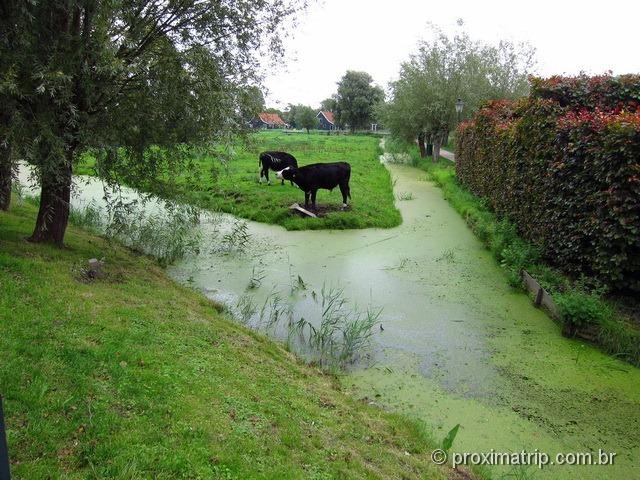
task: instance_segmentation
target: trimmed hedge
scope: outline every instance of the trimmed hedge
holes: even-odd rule
[[[506,216],[517,225],[520,234],[540,248],[546,260],[574,276],[584,275],[615,291],[640,291],[640,76],[617,76],[532,79],[532,92],[529,97],[515,102],[501,101],[487,103],[471,121],[460,125],[457,135],[456,170],[459,180],[476,194],[487,199],[497,213]]]

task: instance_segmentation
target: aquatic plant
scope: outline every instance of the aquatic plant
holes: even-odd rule
[[[247,288],[251,290],[256,289],[260,287],[264,278],[265,278],[266,274],[264,269],[260,267],[256,270],[256,266],[253,266],[250,280]]]
[[[223,249],[229,252],[232,251],[242,252],[245,250],[250,239],[250,235],[248,231],[248,226],[247,222],[239,220],[234,220],[231,230],[224,235],[221,242]]]
[[[236,304],[236,308],[238,313],[238,318],[240,322],[246,325],[248,324],[253,316],[257,312],[257,308],[252,299],[251,295],[243,295],[238,298],[238,300]]]
[[[286,336],[286,344],[289,350],[296,352],[309,361],[327,369],[343,368],[356,361],[369,346],[383,310],[368,308],[363,311],[348,305],[342,288],[323,286],[319,296],[312,290],[311,297],[315,306],[311,312],[310,320],[302,316],[296,320],[294,313],[294,305],[292,296],[286,297],[276,291],[272,291],[265,299],[258,311],[249,294],[239,297],[236,306],[236,316],[240,322],[257,330],[263,331],[273,336]],[[302,278],[298,275],[297,282],[307,288]],[[257,315],[256,321],[250,325],[250,320]]]
[[[442,449],[446,452],[448,452],[451,448],[459,430],[460,426],[460,424],[456,424],[447,434],[443,440],[441,444]]]
[[[189,254],[198,254],[202,239],[199,230],[195,228],[199,223],[199,210],[189,206],[165,205],[162,214],[147,214],[145,210],[145,200],[124,201],[120,199],[109,203],[106,208],[99,207],[94,201],[82,206],[73,206],[70,210],[69,221],[74,225],[102,235],[107,239],[123,244],[131,249],[153,257],[162,267],[172,263]]]
[[[92,201],[83,207],[72,206],[70,209],[69,222],[73,225],[95,232],[99,232],[104,230],[104,213],[101,208],[96,205],[95,202]]]
[[[448,263],[454,263],[455,261],[455,251],[452,249],[446,249],[440,256],[435,259],[436,262],[439,262],[444,261]]]
[[[152,256],[164,267],[182,258],[188,254],[198,254],[201,242],[201,233],[195,228],[199,222],[198,215],[189,207],[176,206],[167,210],[163,214],[141,215],[137,212],[128,215],[112,217],[112,221],[106,227],[106,236],[115,239],[132,249]]]
[[[398,195],[397,197],[399,201],[407,201],[414,200],[415,198],[412,192],[403,192],[399,194]]]
[[[323,367],[343,367],[355,361],[360,353],[367,348],[374,333],[374,328],[378,323],[383,309],[376,310],[368,309],[363,312],[355,308],[349,308],[342,288],[322,286],[319,305],[320,309],[320,320],[317,324],[301,319],[295,325],[295,331],[305,343],[311,355],[317,363]],[[306,337],[304,335],[305,327],[308,333]]]

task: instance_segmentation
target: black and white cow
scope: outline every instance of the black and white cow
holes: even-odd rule
[[[321,188],[331,190],[339,186],[343,199],[343,206],[347,207],[347,197],[351,199],[349,184],[351,169],[350,164],[345,162],[336,162],[332,163],[320,163],[308,165],[299,168],[293,167],[287,167],[276,173],[277,178],[285,180],[289,180],[296,184],[299,188],[305,192],[305,207],[309,207],[309,197],[311,197],[312,208],[316,210],[316,198],[317,190]]]
[[[261,164],[260,179],[260,184],[263,176],[266,178],[268,184],[270,184],[269,175],[269,168],[275,172],[279,171],[287,167],[298,167],[297,161],[294,156],[286,152],[278,151],[267,151],[261,153],[259,156],[259,167]],[[284,178],[281,184],[284,185]]]

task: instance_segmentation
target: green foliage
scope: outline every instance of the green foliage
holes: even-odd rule
[[[336,95],[332,96],[332,97],[324,99],[320,104],[320,110],[325,111],[336,112],[337,110],[337,100]]]
[[[486,198],[493,210],[510,218],[524,237],[538,246],[546,258],[574,276],[586,275],[614,290],[640,291],[640,204],[640,113],[634,91],[640,89],[640,78],[627,76],[566,79],[533,80],[534,90],[530,98],[516,103],[492,102],[478,112],[473,122],[460,126],[456,153],[457,177],[477,195]],[[617,105],[612,111],[599,109],[610,105]]]
[[[598,294],[594,293],[589,294],[579,290],[573,289],[554,295],[554,300],[560,311],[562,321],[576,327],[583,327],[591,325],[602,325],[608,320],[612,318],[612,312],[608,305],[604,302]]]
[[[206,144],[214,139],[222,141],[244,130],[247,122],[263,104],[262,94],[256,86],[259,80],[255,65],[266,52],[276,56],[282,52],[280,26],[306,4],[277,0],[261,2],[216,2],[192,0],[160,3],[150,0],[119,2],[95,2],[80,0],[57,2],[13,2],[9,4],[23,8],[9,8],[7,23],[21,25],[15,46],[13,82],[10,97],[17,102],[20,127],[12,137],[11,146],[22,158],[36,166],[43,190],[41,207],[32,240],[62,242],[67,220],[72,168],[79,154],[88,148],[100,151],[102,177],[118,184],[122,174],[152,179],[159,168],[156,156],[146,155],[151,145],[164,148],[165,158],[179,170],[188,170],[191,165],[181,151],[181,144]],[[123,149],[135,162],[121,162]]]
[[[615,76],[609,75],[590,76],[582,74],[574,77],[553,76],[547,79],[536,77],[531,77],[531,97],[541,99],[547,99],[571,109],[588,109],[597,108],[608,111],[628,107],[633,111],[640,105],[640,74],[631,74]]]
[[[338,83],[338,90],[336,96],[336,100],[335,111],[338,123],[343,127],[348,127],[352,132],[359,129],[368,129],[371,122],[374,117],[374,112],[377,105],[384,100],[384,93],[381,88],[373,84],[373,79],[367,72],[347,71]]]
[[[296,109],[295,118],[295,122],[298,128],[306,129],[308,134],[310,129],[315,129],[319,126],[319,122],[316,116],[317,112],[310,107],[301,105]]]
[[[302,105],[288,104],[287,109],[283,112],[282,119],[293,128],[300,128],[297,123],[296,117],[298,108]]]
[[[494,98],[516,98],[527,93],[528,88],[526,76],[533,63],[533,50],[525,45],[517,45],[504,41],[495,46],[474,41],[464,32],[458,33],[451,38],[437,29],[432,41],[423,41],[418,46],[418,51],[401,65],[399,80],[391,83],[391,100],[379,108],[379,118],[395,137],[412,143],[417,138],[422,144],[425,140],[434,144],[446,143],[448,134],[456,122],[455,103],[459,97],[464,101],[463,118],[475,111],[484,100]]]
[[[23,242],[33,222],[35,207],[14,205],[9,213],[0,212],[0,332],[0,381],[14,478],[144,478],[173,479],[192,478],[275,479],[318,478],[370,478],[372,474],[384,478],[405,478],[446,479],[446,472],[430,463],[429,452],[433,447],[423,426],[373,407],[341,392],[335,379],[303,364],[279,345],[223,317],[218,306],[196,292],[173,283],[154,262],[71,226],[67,235],[67,250]],[[90,281],[76,275],[89,258],[104,258],[104,277]]]
[[[442,449],[446,452],[448,452],[451,448],[459,430],[460,426],[460,424],[456,424],[448,433],[444,439],[443,440],[441,445]]]
[[[69,219],[71,224],[92,232],[101,232],[103,229],[103,212],[95,203],[91,202],[83,207],[75,208],[71,207]],[[39,201],[35,203],[37,205]]]
[[[161,215],[148,215],[136,208],[130,207],[128,211],[112,211],[108,217],[105,211],[92,202],[81,207],[75,207],[71,209],[69,219],[71,224],[92,232],[103,235],[106,239],[125,245],[133,251],[143,253],[152,257],[162,266],[166,266],[182,258],[188,254],[197,254],[202,239],[197,228],[199,221],[199,212],[189,207],[175,207],[168,209]],[[226,239],[222,238],[223,245]]]

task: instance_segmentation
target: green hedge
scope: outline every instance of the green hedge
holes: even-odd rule
[[[471,121],[461,125],[457,133],[456,170],[459,180],[476,194],[487,199],[494,210],[514,222],[522,236],[540,247],[546,260],[574,276],[584,275],[615,291],[640,291],[640,76],[620,76],[532,79],[531,97],[514,102],[502,101],[487,103]]]

